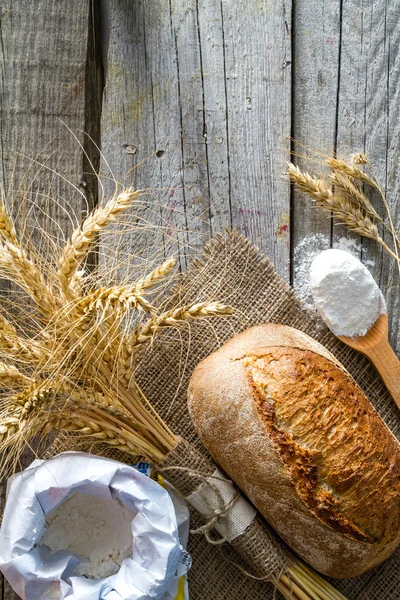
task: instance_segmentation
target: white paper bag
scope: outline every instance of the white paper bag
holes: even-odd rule
[[[176,510],[169,492],[137,469],[112,460],[76,452],[67,452],[45,461],[35,461],[29,468],[13,477],[9,483],[8,496],[0,532],[0,569],[15,591],[25,600],[156,600],[168,600],[176,597],[179,581],[190,567],[190,557],[182,547],[178,530],[178,520],[183,538],[187,538],[188,524],[188,512],[186,506],[175,497]],[[80,561],[79,557],[65,550],[52,554],[46,546],[36,546],[45,531],[47,515],[77,491],[111,500],[118,499],[130,510],[136,514],[130,525],[134,539],[132,557],[124,560],[118,572],[106,578],[93,580],[71,574]]]

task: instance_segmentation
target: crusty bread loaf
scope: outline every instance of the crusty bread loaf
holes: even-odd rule
[[[303,333],[283,325],[260,325],[241,333],[199,364],[193,373],[188,390],[189,410],[200,437],[214,458],[245,493],[286,542],[313,567],[330,577],[344,578],[356,576],[385,560],[400,543],[400,451],[398,443],[350,375],[325,348]]]

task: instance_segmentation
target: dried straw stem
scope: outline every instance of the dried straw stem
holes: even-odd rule
[[[74,299],[75,295],[71,282],[76,274],[78,269],[88,252],[95,242],[98,233],[117,218],[120,213],[133,204],[133,203],[139,196],[141,192],[128,189],[111,199],[105,206],[101,206],[94,210],[73,233],[70,239],[66,245],[58,262],[58,277],[60,282],[63,295],[69,300]]]
[[[309,595],[309,597],[318,600],[346,600],[346,597],[314,571],[297,559],[289,568],[286,573],[287,577]]]

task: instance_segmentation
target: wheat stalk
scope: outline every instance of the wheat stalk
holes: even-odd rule
[[[75,297],[74,289],[70,285],[77,271],[88,252],[93,245],[99,232],[116,219],[118,215],[132,205],[134,201],[138,198],[141,192],[130,189],[126,189],[121,193],[112,198],[105,206],[98,207],[84,220],[81,226],[74,231],[69,241],[66,245],[58,261],[58,275],[63,295],[70,301]]]

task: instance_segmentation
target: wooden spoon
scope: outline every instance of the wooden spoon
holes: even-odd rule
[[[367,356],[374,365],[381,376],[388,390],[400,409],[400,361],[390,346],[388,338],[388,314],[382,314],[377,320],[370,330],[364,336],[358,337],[337,336],[346,344]]]

